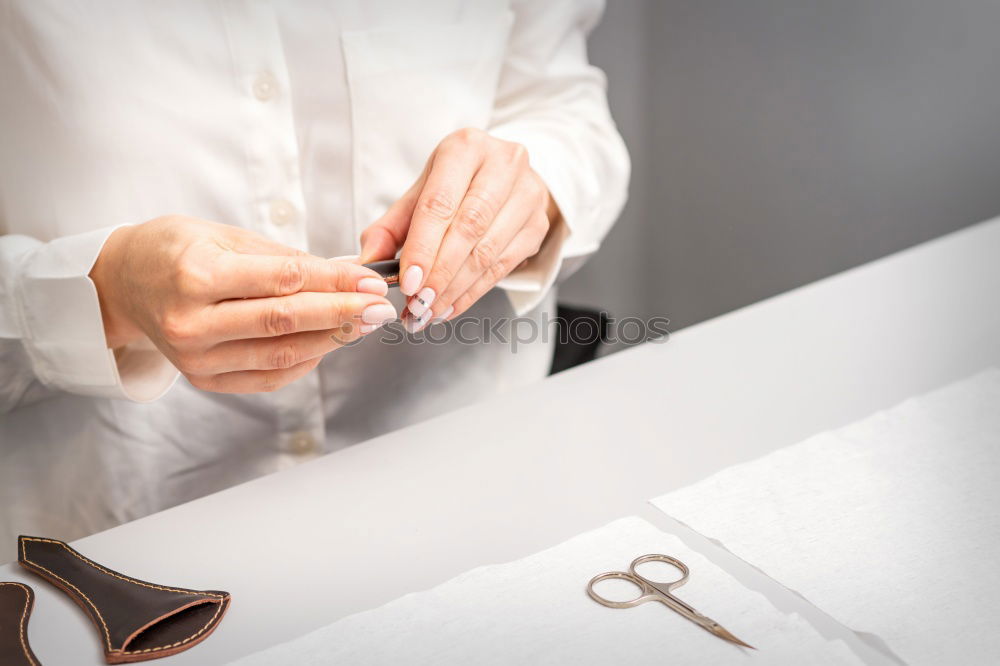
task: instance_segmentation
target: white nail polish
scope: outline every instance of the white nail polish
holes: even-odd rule
[[[424,287],[410,300],[407,306],[411,313],[418,318],[424,315],[429,309],[434,301],[436,295],[434,290],[428,287]]]
[[[400,290],[404,295],[411,296],[417,292],[423,279],[423,274],[422,269],[418,266],[414,265],[407,268],[400,282]]]
[[[388,293],[388,286],[384,280],[370,277],[364,277],[359,280],[356,288],[358,292],[367,293],[384,296]]]
[[[367,324],[381,325],[396,318],[397,314],[393,306],[387,303],[371,304],[362,311],[362,321]]]
[[[359,328],[361,334],[366,335],[381,327],[377,324],[362,324]]]
[[[427,324],[429,320],[411,316],[406,316],[403,321],[404,327],[409,333],[414,334],[423,329]]]
[[[445,323],[449,316],[454,312],[454,306],[450,306],[437,317],[431,320],[431,324],[440,324]]]

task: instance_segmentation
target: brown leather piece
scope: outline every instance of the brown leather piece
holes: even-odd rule
[[[87,612],[100,634],[107,664],[141,661],[172,655],[194,646],[212,633],[228,608],[231,596],[226,592],[210,590],[202,591],[166,586],[135,579],[107,568],[85,557],[60,540],[38,537],[20,536],[19,541],[19,561],[22,566],[39,575],[66,593]]]
[[[40,663],[32,651],[27,637],[27,627],[34,600],[34,594],[31,588],[19,582],[0,582],[0,664],[7,666],[40,666]]]
[[[389,287],[393,287],[398,286],[399,280],[400,263],[398,259],[393,259],[363,264],[363,266],[372,270],[379,274]]]

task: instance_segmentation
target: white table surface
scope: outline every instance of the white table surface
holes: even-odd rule
[[[234,595],[231,609],[212,638],[169,660],[170,664],[218,664],[305,633],[351,613],[377,606],[408,592],[429,588],[473,567],[520,558],[627,514],[656,515],[645,501],[724,468],[796,442],[1000,362],[1000,218],[964,230],[681,331],[665,343],[640,346],[559,375],[528,388],[375,439],[278,474],[271,475],[75,542],[81,552],[104,564],[144,579],[196,588],[226,589]],[[29,582],[38,595],[28,632],[39,658],[47,665],[103,663],[94,629],[80,609],[49,585],[11,563],[0,567],[0,579]],[[389,566],[402,557],[409,567]]]

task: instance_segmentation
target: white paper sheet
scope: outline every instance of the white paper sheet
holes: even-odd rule
[[[853,629],[879,635],[897,655],[912,664],[1000,664],[1000,370],[991,370],[902,404],[838,431],[822,434],[752,462],[727,469],[699,483],[653,500],[655,506],[746,560]]]
[[[652,664],[860,664],[842,641],[826,641],[801,617],[778,612],[765,597],[747,589],[703,557],[641,519],[632,517],[620,520],[519,561],[475,569],[428,591],[407,595],[380,608],[350,616],[296,640],[234,662],[240,666],[342,664]],[[584,588],[591,577],[606,570],[623,570],[636,555],[662,552],[679,558],[691,568],[690,582],[676,591],[678,596],[757,648],[756,652],[728,644],[656,602],[629,609],[609,609],[590,600]]]

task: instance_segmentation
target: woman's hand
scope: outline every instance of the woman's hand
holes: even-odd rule
[[[494,138],[479,129],[462,129],[446,137],[433,152],[417,182],[381,217],[363,232],[361,262],[392,258],[400,247],[401,292],[410,297],[404,321],[411,332],[419,330],[433,319],[447,319],[461,314],[515,268],[538,251],[553,221],[558,218],[558,210],[540,176],[530,167],[524,146]]]
[[[385,299],[386,285],[374,272],[351,263],[326,260],[277,244],[255,233],[231,226],[174,216],[116,230],[109,238],[89,275],[97,286],[109,348],[117,348],[146,335],[195,386],[209,391],[243,393],[271,391],[288,384],[317,366],[321,357],[396,317],[394,307]]]

